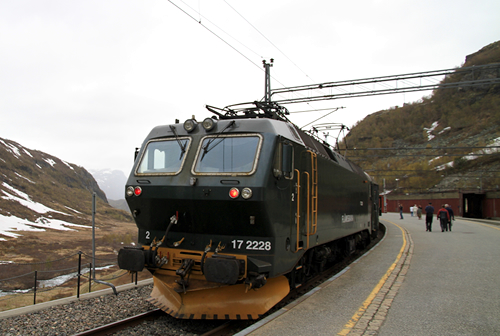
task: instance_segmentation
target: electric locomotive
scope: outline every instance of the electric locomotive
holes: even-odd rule
[[[322,270],[327,264],[367,243],[378,230],[378,187],[365,172],[318,138],[301,130],[287,119],[283,108],[272,103],[255,103],[254,107],[218,109],[206,106],[216,115],[198,123],[194,117],[184,122],[154,127],[136,154],[135,162],[126,186],[126,199],[138,227],[139,247],[128,247],[120,250],[118,260],[120,268],[140,272],[145,266],[153,275],[154,281],[151,302],[176,318],[197,319],[256,319],[288,295],[290,289],[301,285],[308,275]]]

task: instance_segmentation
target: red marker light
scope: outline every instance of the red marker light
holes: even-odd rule
[[[236,188],[231,188],[229,192],[229,196],[234,199],[235,197],[236,199],[239,195],[239,190]]]
[[[141,187],[138,187],[138,186],[134,188],[134,192],[135,196],[137,196],[141,195],[142,191]]]

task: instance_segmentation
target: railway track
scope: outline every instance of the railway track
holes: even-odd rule
[[[166,314],[159,309],[155,309],[150,311],[140,314],[118,321],[108,324],[73,335],[76,336],[93,336],[110,335],[124,329],[132,327],[147,321],[153,320],[161,316]]]

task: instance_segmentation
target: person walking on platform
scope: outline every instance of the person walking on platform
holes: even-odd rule
[[[441,207],[442,208],[438,210],[437,217],[440,221],[442,232],[447,231],[448,231],[448,227],[447,227],[450,216],[449,213],[445,207],[444,203]]]
[[[431,202],[429,202],[425,209],[426,215],[426,231],[432,232],[432,224],[434,211],[434,207],[433,207]]]
[[[449,214],[448,229],[451,233],[452,219],[453,221],[455,220],[454,215],[454,213],[450,205],[446,204],[445,207]]]
[[[399,204],[400,218],[401,219],[403,219],[403,207],[401,203]]]
[[[417,215],[419,220],[421,219],[422,215],[422,206],[420,205],[418,205],[417,210]]]

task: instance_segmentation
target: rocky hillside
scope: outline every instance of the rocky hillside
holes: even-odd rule
[[[97,213],[101,222],[112,221],[132,221],[130,215],[123,211],[113,208],[108,204],[106,196],[92,176],[84,168],[61,160],[51,155],[35,150],[28,149],[13,141],[0,138],[0,241],[7,237],[17,237],[16,231],[49,228],[65,228],[75,225],[90,225],[92,213],[92,195],[95,191],[97,198]]]
[[[381,186],[386,181],[386,187],[400,193],[410,193],[464,189],[497,189],[500,184],[500,156],[499,152],[500,140],[500,84],[454,89],[439,89],[421,100],[404,106],[381,111],[371,114],[354,126],[340,147],[349,147],[348,156],[373,176]],[[500,63],[500,40],[487,46],[475,53],[467,56],[462,67],[467,67],[495,63]],[[474,79],[500,77],[499,71],[478,71],[474,73]],[[467,81],[472,79],[470,75],[453,74],[442,81]]]

